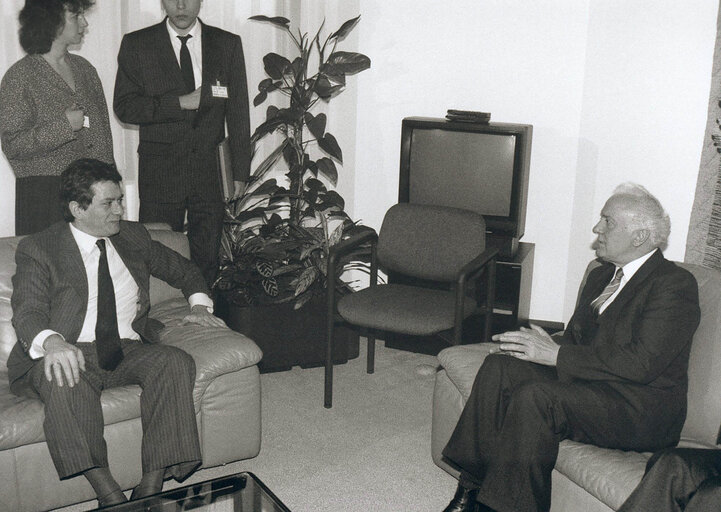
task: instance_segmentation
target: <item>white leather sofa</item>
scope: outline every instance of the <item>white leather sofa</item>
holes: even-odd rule
[[[256,456],[260,449],[261,435],[259,362],[263,354],[252,340],[229,329],[209,329],[194,325],[181,326],[180,321],[188,311],[187,302],[179,291],[154,278],[151,283],[151,316],[163,322],[166,327],[161,334],[162,342],[181,348],[193,356],[196,363],[196,379],[194,400],[203,458],[203,467],[210,467]],[[20,237],[0,238],[0,510],[25,511],[46,510],[92,499],[96,496],[87,481],[81,477],[60,481],[50,457],[43,431],[43,405],[39,400],[17,397],[10,392],[7,376],[6,360],[17,338],[11,323],[12,276],[15,272],[14,254]],[[111,471],[125,490],[137,485],[141,475],[140,446],[142,433],[139,404],[140,387],[127,386],[103,391],[102,402]],[[187,257],[189,253],[187,238],[182,234],[163,229],[151,229],[151,236]]]

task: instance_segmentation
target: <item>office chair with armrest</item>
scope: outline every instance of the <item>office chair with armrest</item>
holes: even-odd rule
[[[470,211],[447,207],[401,203],[390,208],[386,214],[378,236],[374,231],[366,232],[337,244],[331,248],[328,261],[328,283],[335,282],[337,261],[344,254],[363,243],[371,243],[370,287],[345,295],[335,302],[335,290],[331,285],[327,289],[327,344],[324,406],[329,409],[332,405],[332,365],[333,331],[337,316],[349,323],[369,330],[367,372],[374,373],[375,332],[384,331],[414,335],[433,335],[453,328],[452,344],[461,344],[463,320],[474,313],[485,313],[483,341],[490,341],[497,251],[485,247],[485,222],[482,215]],[[433,286],[418,286],[414,284],[377,284],[377,274],[380,265],[385,271]],[[469,284],[474,284],[485,271],[485,292],[482,296],[482,307],[476,297],[469,295]]]

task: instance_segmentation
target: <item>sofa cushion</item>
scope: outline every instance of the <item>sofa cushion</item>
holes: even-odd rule
[[[558,456],[555,469],[611,508],[616,510],[633,490],[643,476],[646,464],[651,454],[602,448],[569,440],[560,443]]]

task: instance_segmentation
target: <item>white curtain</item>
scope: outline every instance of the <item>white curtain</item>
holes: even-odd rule
[[[712,71],[707,123],[705,133],[695,196],[688,233],[685,261],[721,270],[721,8],[717,20],[717,30]]]

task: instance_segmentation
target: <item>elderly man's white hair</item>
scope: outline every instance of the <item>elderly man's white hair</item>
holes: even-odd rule
[[[662,247],[666,245],[670,232],[670,218],[656,197],[654,196],[644,187],[634,183],[628,182],[620,185],[614,190],[612,197],[623,197],[629,199],[628,203],[632,212],[632,229],[644,229],[649,231],[650,235],[649,239],[653,247]]]

